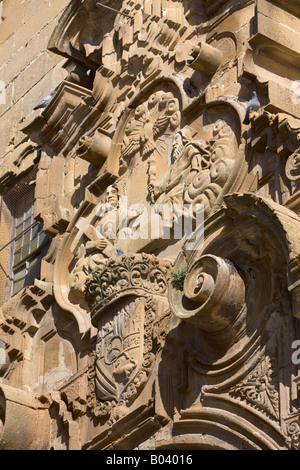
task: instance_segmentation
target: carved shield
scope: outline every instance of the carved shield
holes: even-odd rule
[[[112,319],[106,319],[98,328],[97,344],[96,348],[95,379],[96,396],[100,400],[119,400],[121,396],[128,386],[140,372],[143,361],[144,351],[145,309],[145,298],[137,298],[119,309]]]

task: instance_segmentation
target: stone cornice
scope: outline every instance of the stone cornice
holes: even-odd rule
[[[59,87],[54,97],[43,111],[32,117],[30,121],[26,123],[24,128],[22,129],[25,134],[29,135],[32,141],[40,145],[52,154],[58,154],[67,142],[74,131],[73,127],[74,123],[84,119],[89,110],[88,99],[92,99],[92,95],[91,91],[78,85],[64,80]]]

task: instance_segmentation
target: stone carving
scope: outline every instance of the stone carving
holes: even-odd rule
[[[205,215],[208,215],[226,182],[233,167],[235,154],[234,147],[235,136],[231,128],[224,121],[217,121],[214,127],[212,139],[207,144],[207,149],[210,155],[208,166],[205,165],[205,160],[200,163],[198,156],[197,163],[194,161],[191,169],[193,176],[188,183],[185,195],[185,202],[194,204],[203,204]]]
[[[210,76],[214,75],[222,63],[223,59],[223,55],[221,51],[205,43],[200,43],[200,44],[192,48],[189,54],[192,58],[187,60],[188,65],[193,69],[198,70],[202,72],[206,75]]]
[[[298,184],[300,183],[300,151],[298,151],[294,153],[288,158],[286,165],[286,174],[289,180],[290,180]]]
[[[127,414],[132,403],[142,390],[148,380],[154,358],[153,331],[154,320],[158,320],[154,299],[156,295],[165,296],[170,275],[170,264],[149,255],[143,254],[106,261],[100,268],[92,272],[92,277],[86,281],[86,297],[91,306],[92,320],[98,331],[92,346],[89,369],[88,404],[95,416],[107,419],[110,425]]]
[[[290,449],[295,450],[300,450],[300,432],[299,417],[297,412],[297,416],[291,418],[287,424],[286,428],[287,440],[288,446],[289,444]]]
[[[98,166],[103,165],[108,155],[110,149],[111,143],[111,139],[103,129],[97,129],[92,137],[90,136],[84,136],[80,139],[79,144],[77,151],[77,155],[81,158]]]
[[[231,396],[245,400],[259,409],[261,409],[266,412],[269,416],[274,417],[278,420],[279,418],[279,398],[278,391],[273,382],[274,367],[270,358],[266,356],[251,374],[244,379],[241,383],[236,385],[230,389],[229,393]]]
[[[68,60],[64,65],[46,52],[49,74],[44,75],[42,54],[22,72],[28,79],[7,84],[7,98],[14,89],[15,104],[22,103],[27,112],[43,86],[64,78],[53,100],[39,113],[31,113],[25,121],[20,114],[22,106],[12,106],[8,99],[0,123],[3,154],[0,160],[0,187],[4,192],[26,174],[31,166],[38,165],[35,196],[34,215],[54,242],[42,262],[41,279],[3,307],[0,324],[0,341],[5,349],[0,366],[0,447],[82,449],[270,449],[300,449],[299,395],[298,366],[292,362],[289,347],[299,331],[300,306],[299,187],[300,180],[298,83],[299,41],[299,2],[283,0],[240,1],[236,0],[72,0],[63,13],[48,46]],[[191,250],[186,232],[176,237],[174,225],[181,223],[189,207],[196,240]],[[158,236],[135,237],[145,220],[149,230],[149,214],[141,210],[155,205]],[[255,90],[258,94],[262,111],[252,116],[250,127],[243,125],[246,104]],[[28,145],[19,128],[39,147],[22,152]],[[5,196],[1,208],[1,227],[6,224]],[[4,62],[5,76],[11,76],[12,60]],[[20,42],[17,29],[5,44]],[[197,205],[204,205],[204,218],[197,220]],[[0,251],[0,266],[7,266],[6,252]],[[43,81],[28,82],[39,71],[43,73]],[[15,431],[16,416],[21,424],[22,440]],[[19,125],[13,131],[7,124],[7,117]],[[40,29],[41,38],[49,31],[48,27]],[[169,220],[162,208],[170,210]],[[25,17],[21,28],[26,31]]]
[[[173,161],[163,181],[159,180],[154,184],[155,179],[153,176],[149,186],[149,190],[152,195],[153,200],[158,204],[173,204],[178,213],[172,217],[177,217],[184,212],[184,205],[192,204],[195,208],[197,204],[203,204],[205,216],[208,216],[214,204],[226,182],[233,167],[235,155],[234,143],[235,141],[235,136],[231,128],[223,120],[218,120],[215,124],[213,129],[212,138],[207,141],[194,141],[191,137],[188,129],[184,129],[176,133],[173,138],[172,152],[171,154]],[[152,175],[156,173],[152,170]]]
[[[90,361],[89,382],[88,405],[97,417],[109,418],[112,423],[128,413],[128,408],[144,387],[149,375],[154,358],[152,342],[152,325],[155,314],[153,310],[151,297],[146,298],[139,298],[120,309],[113,318],[100,326],[99,323],[95,349],[91,354]]]
[[[106,261],[101,267],[93,271],[91,279],[88,279],[86,283],[85,296],[92,308],[92,318],[97,313],[98,309],[103,307],[114,299],[118,298],[128,291],[137,292],[142,291],[150,294],[165,295],[167,290],[168,283],[170,276],[170,262],[158,259],[154,255],[140,254],[124,256]]]
[[[96,229],[90,228],[91,235],[93,239],[88,241],[80,246],[77,253],[77,261],[70,275],[70,287],[76,295],[83,296],[85,288],[85,283],[90,273],[100,265],[103,259],[117,256],[117,249],[114,245],[117,234],[117,212],[119,215],[119,189],[117,185],[111,185],[106,190],[105,203],[99,205],[98,212],[99,219]]]
[[[163,388],[164,375],[168,374],[164,364],[172,364],[172,370],[178,370],[176,377],[170,379],[172,387],[178,386],[178,398],[169,403],[172,398],[162,392],[162,403],[168,413],[173,406],[181,409],[177,432],[187,426],[185,432],[189,432],[189,419],[204,420],[211,419],[215,425],[223,422],[219,410],[227,409],[229,421],[231,415],[239,415],[244,434],[250,422],[268,423],[269,429],[277,429],[276,434],[260,429],[257,435],[260,445],[267,436],[272,436],[274,446],[285,446],[287,430],[280,424],[282,419],[292,420],[286,395],[280,394],[279,381],[289,383],[292,379],[286,368],[282,374],[283,364],[290,359],[282,357],[282,343],[291,333],[293,326],[293,314],[298,316],[297,295],[293,299],[285,286],[289,282],[291,292],[297,287],[290,278],[299,265],[297,255],[299,248],[297,237],[299,222],[293,212],[282,210],[281,206],[251,195],[231,195],[225,197],[223,208],[205,222],[205,242],[192,252],[183,248],[174,265],[174,270],[188,268],[182,287],[174,281],[169,284],[168,297],[173,316],[159,368]],[[267,280],[275,271],[274,286],[270,286]],[[295,429],[294,438],[295,443],[298,435]],[[291,391],[289,403],[294,399]],[[274,225],[275,212],[278,223]],[[278,334],[272,334],[274,327]]]
[[[122,174],[126,168],[130,168],[137,164],[140,159],[147,159],[155,152],[161,159],[163,150],[159,148],[168,134],[173,133],[180,123],[180,116],[178,99],[175,98],[172,93],[161,91],[152,94],[147,101],[140,105],[135,110],[134,117],[129,121],[125,129],[125,134],[121,148],[121,158],[120,169]]]
[[[173,49],[180,40],[187,28],[187,22],[185,18],[183,5],[179,2],[172,2],[172,8],[165,8],[160,0],[153,4],[149,2],[144,3],[139,1],[134,4],[129,0],[109,2],[105,0],[101,2],[86,2],[76,8],[68,8],[62,23],[54,32],[50,41],[50,48],[71,56],[75,55],[79,61],[86,65],[92,65],[95,69],[102,65],[107,69],[115,71],[120,74],[129,69],[129,74],[145,78],[156,71],[155,63],[159,63],[162,54],[169,48]],[[118,54],[114,45],[117,41],[117,48],[122,51],[121,60],[118,61]],[[99,25],[102,34],[95,28],[95,24]],[[74,31],[80,30],[80,34],[74,36]],[[138,68],[135,62],[140,62]],[[134,43],[136,38],[139,44]]]
[[[183,288],[184,296],[179,304],[180,291],[174,302],[172,298],[170,304],[174,311],[178,317],[194,324],[207,331],[220,331],[230,326],[232,328],[233,324],[244,305],[245,299],[245,288],[244,283],[232,263],[221,258],[210,255],[205,255],[196,260],[189,269],[185,278]]]

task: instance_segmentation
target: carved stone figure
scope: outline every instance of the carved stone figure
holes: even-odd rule
[[[234,135],[231,129],[225,122],[217,121],[214,127],[212,137],[207,144],[207,151],[209,155],[209,162],[205,165],[201,164],[197,161],[191,167],[192,173],[186,184],[185,193],[185,202],[193,204],[203,204],[206,217],[210,212],[214,203],[228,179],[234,164]]]
[[[115,243],[117,235],[117,228],[119,220],[119,189],[115,184],[106,188],[105,199],[105,203],[100,205],[98,209],[98,215],[100,219],[96,227],[94,240],[90,240],[80,246],[77,255],[78,259],[70,275],[70,287],[76,294],[82,297],[85,290],[85,283],[90,273],[98,267],[102,263],[103,259],[118,256],[118,252]]]
[[[215,124],[213,129],[212,138],[207,141],[193,141],[191,137],[188,129],[176,133],[173,138],[172,154],[172,163],[164,176],[163,181],[159,180],[154,183],[154,177],[148,186],[148,190],[152,197],[153,202],[159,205],[168,204],[172,207],[171,226],[184,214],[184,205],[191,204],[194,208],[194,214],[197,203],[204,205],[204,215],[208,216],[214,203],[228,179],[234,164],[234,147],[233,143],[235,138],[233,131],[225,122],[218,120]],[[156,173],[151,167],[152,161],[148,171],[152,170],[152,175]]]
[[[152,154],[156,154],[157,164],[161,158],[164,151],[164,138],[178,127],[180,123],[180,114],[178,101],[171,92],[158,91],[149,96],[148,100],[136,107],[134,115],[128,123],[125,129],[125,134],[121,148],[121,160],[120,167],[122,172],[128,167],[130,168],[137,164],[138,159],[148,159]]]

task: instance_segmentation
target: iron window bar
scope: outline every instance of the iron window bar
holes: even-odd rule
[[[97,1],[96,6],[100,6],[108,9],[115,12],[127,17],[131,19],[132,19],[132,16],[129,15],[109,6],[105,5],[100,2],[98,2]]]
[[[7,243],[7,244],[0,248],[0,252],[4,250],[6,248],[12,243],[23,236],[26,233],[34,227],[40,223],[40,222],[35,221],[35,222],[25,229],[18,235],[16,236]]]

